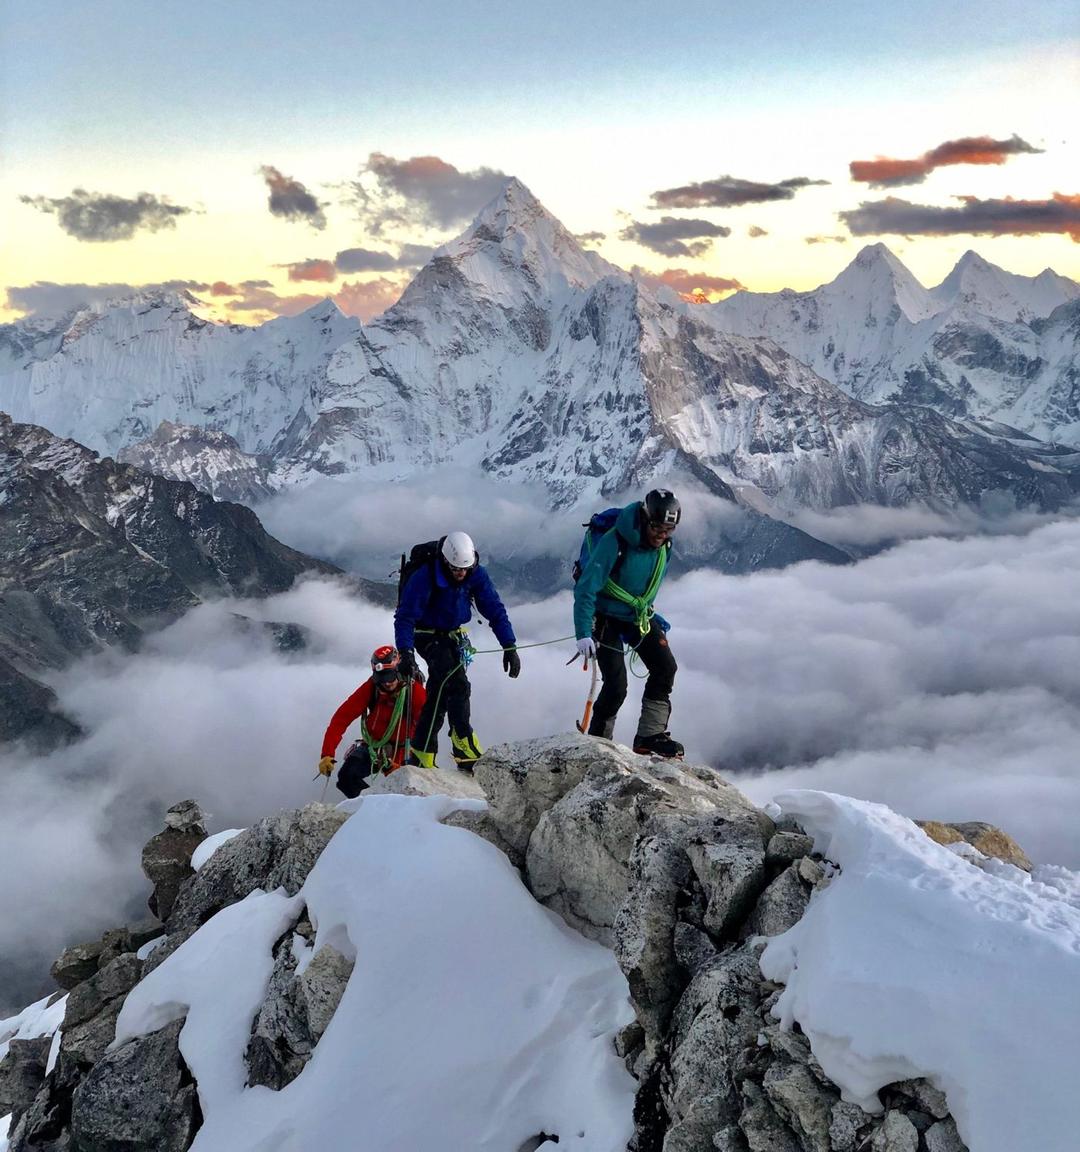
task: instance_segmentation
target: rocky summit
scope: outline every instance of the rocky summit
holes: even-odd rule
[[[636,1085],[633,1152],[964,1152],[946,1094],[926,1080],[900,1078],[880,1091],[881,1110],[871,1113],[843,1098],[798,1027],[784,1027],[771,1012],[784,987],[764,978],[759,961],[765,942],[799,923],[814,896],[828,889],[836,870],[795,822],[770,818],[712,769],[640,757],[613,743],[573,735],[497,747],[477,762],[475,781],[456,774],[406,768],[377,781],[374,791],[420,798],[446,792],[465,798],[445,820],[494,844],[534,897],[579,932],[612,950],[628,984],[635,1017],[613,1040]],[[133,987],[212,924],[217,914],[260,890],[295,897],[266,967],[265,993],[251,1020],[242,1076],[276,1093],[303,1077],[350,984],[354,960],[329,939],[310,956],[315,929],[304,903],[305,880],[356,803],[338,808],[319,803],[269,816],[223,844],[195,871],[191,852],[204,831],[197,805],[187,801],[170,811],[164,831],[147,847],[143,864],[155,887],[149,901],[164,921],[123,928],[67,951],[53,969],[67,993],[53,1056],[48,1039],[13,1040],[0,1065],[0,1113],[11,1111],[10,1152],[184,1152],[198,1136],[209,1086],[197,1084],[181,1050],[182,1016],[145,1035],[112,1044],[117,1017]],[[1002,868],[1020,849],[986,825],[957,825],[950,834],[981,843],[998,861],[973,850],[971,859]],[[573,1141],[574,1133],[544,1132],[512,1152]],[[389,981],[384,996],[410,995]]]

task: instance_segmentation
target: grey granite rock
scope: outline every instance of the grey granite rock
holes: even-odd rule
[[[177,1021],[157,1031],[127,1042],[101,1058],[75,1091],[72,1106],[71,1129],[78,1152],[186,1152],[201,1122],[196,1091],[178,1048],[178,1037],[184,1021]]]

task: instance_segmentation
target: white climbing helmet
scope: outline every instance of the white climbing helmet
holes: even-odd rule
[[[473,542],[470,536],[464,532],[456,531],[446,535],[442,545],[442,555],[447,564],[452,567],[462,569],[471,569],[477,563],[477,553]]]

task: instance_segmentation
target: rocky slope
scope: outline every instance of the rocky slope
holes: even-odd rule
[[[613,949],[628,982],[637,1021],[619,1033],[615,1046],[638,1083],[634,1152],[960,1152],[964,1150],[945,1095],[926,1080],[897,1080],[882,1091],[883,1110],[872,1114],[842,1099],[798,1028],[787,1030],[771,1014],[783,987],[764,978],[759,963],[763,943],[800,921],[814,892],[824,892],[836,871],[795,823],[776,823],[712,770],[636,757],[612,743],[571,736],[499,747],[477,763],[477,778],[490,807],[452,812],[445,820],[483,836],[505,853],[535,897],[581,932]],[[109,1049],[124,999],[140,980],[181,949],[218,911],[261,889],[299,893],[324,847],[349,815],[320,803],[267,818],[222,845],[194,873],[189,861],[206,832],[197,806],[188,801],[169,811],[165,830],[143,850],[143,868],[154,887],[151,905],[161,922],[128,926],[66,951],[52,968],[63,994],[0,1062],[0,1111],[13,1110],[10,1151],[186,1150],[202,1125],[201,1095],[177,1043],[183,1019]],[[314,927],[301,906],[278,943],[263,1003],[255,1015],[244,1061],[247,1083],[280,1091],[304,1072],[349,983],[353,964],[328,942],[298,967],[296,941],[309,948]],[[968,838],[983,850],[967,849],[973,866],[1029,865],[1008,837],[983,825],[933,826],[927,832],[940,840]],[[379,781],[375,792],[481,794],[476,784],[456,774],[405,770]],[[515,1152],[547,1146],[559,1133],[542,1133]]]
[[[248,508],[215,500],[188,483],[164,479],[105,458],[72,441],[59,439],[40,427],[18,424],[0,415],[0,739],[33,735],[48,742],[74,731],[71,724],[51,711],[52,693],[34,678],[40,672],[61,667],[80,655],[111,644],[131,649],[144,633],[172,620],[207,596],[269,594],[285,590],[303,573],[335,574],[338,570],[286,547],[268,535]]]
[[[764,510],[863,502],[955,506],[1001,488],[1042,507],[1056,507],[1072,493],[1079,460],[984,427],[972,452],[971,431],[925,413],[925,390],[894,391],[907,407],[874,407],[851,399],[880,401],[886,394],[862,378],[892,356],[895,331],[935,322],[948,309],[969,308],[961,285],[951,305],[931,296],[884,250],[860,260],[832,286],[828,305],[781,293],[779,306],[761,320],[742,293],[726,312],[687,306],[670,292],[654,293],[579,244],[521,183],[513,180],[460,237],[438,250],[390,311],[364,327],[341,316],[330,302],[255,330],[209,324],[195,316],[191,299],[163,294],[80,312],[47,356],[26,332],[8,339],[16,369],[0,375],[0,408],[106,451],[129,451],[166,421],[228,435],[251,460],[244,463],[230,444],[193,445],[190,429],[161,430],[137,458],[232,495],[327,474],[358,473],[374,483],[390,482],[447,463],[546,486],[553,506],[595,505],[612,494],[678,475]],[[794,348],[776,317],[790,306],[800,312],[792,324],[814,337]],[[983,355],[982,331],[956,338],[955,359]],[[1067,290],[1056,282],[1027,295],[1039,307]],[[1028,360],[1016,360],[1018,379],[1028,381]],[[857,376],[838,378],[841,362]],[[1054,410],[1069,411],[1066,395]]]

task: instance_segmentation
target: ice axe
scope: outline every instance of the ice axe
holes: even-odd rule
[[[597,664],[595,656],[592,661],[590,686],[581,720],[575,722],[579,733],[587,734],[591,718],[597,687]],[[582,670],[589,671],[590,660],[586,655]]]

